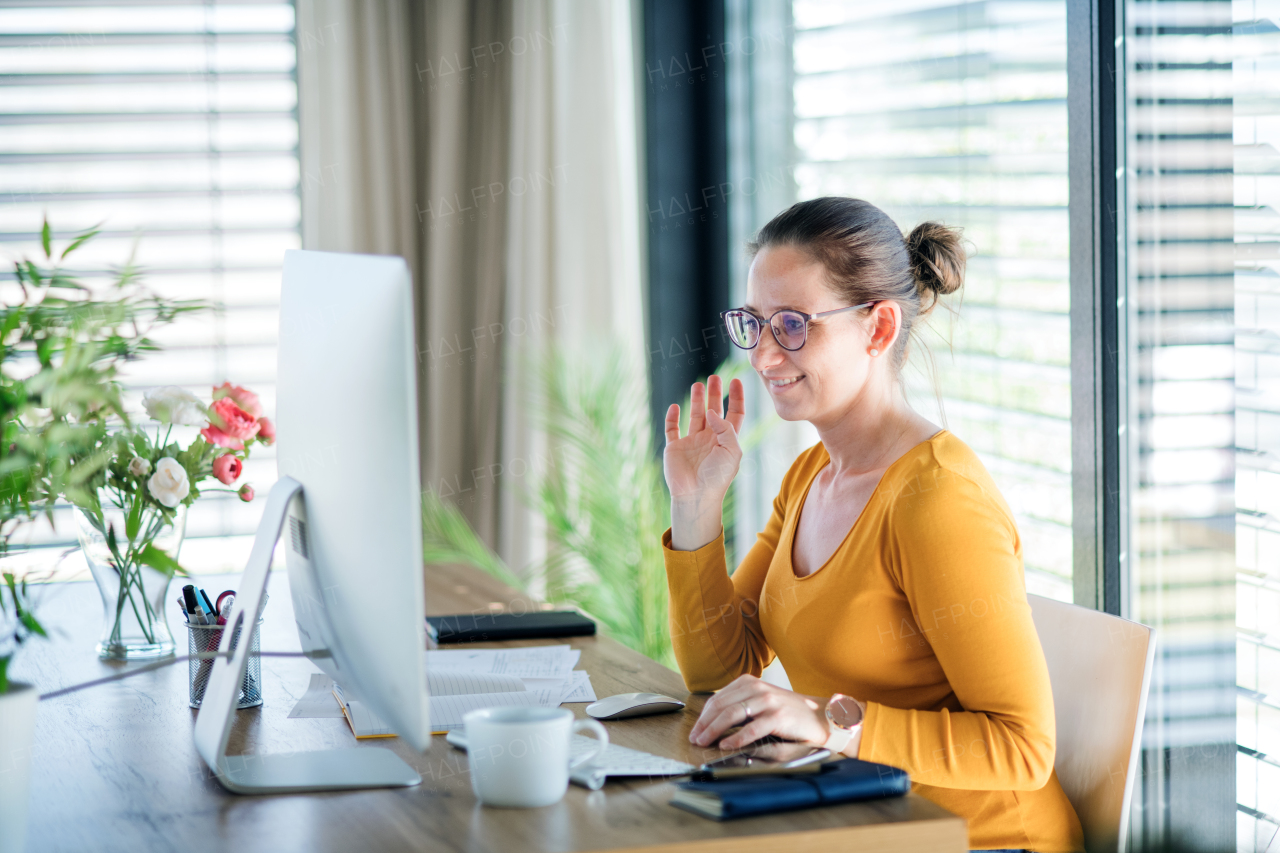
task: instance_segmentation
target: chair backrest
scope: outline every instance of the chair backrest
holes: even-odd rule
[[[1087,853],[1125,853],[1130,798],[1135,779],[1155,647],[1154,629],[1098,611],[1033,595],[1027,595],[1048,667],[1054,699],[1057,741],[1055,768],[1059,781],[1081,820]]]

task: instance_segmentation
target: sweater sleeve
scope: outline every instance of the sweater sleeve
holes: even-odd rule
[[[889,536],[889,564],[908,600],[918,628],[932,648],[963,710],[905,710],[869,702],[858,758],[905,768],[917,782],[935,787],[987,790],[1036,790],[1048,783],[1055,759],[1055,716],[1047,667],[1026,597],[1017,530],[1003,501],[960,473],[939,469],[909,482],[895,500]]]
[[[790,472],[774,502],[770,521],[732,577],[727,573],[724,534],[697,551],[673,551],[670,528],[662,538],[668,582],[672,643],[679,668],[690,691],[706,692],[720,689],[744,673],[759,676],[774,657],[761,628],[758,610],[759,597],[781,534],[786,506],[786,496],[792,476]]]

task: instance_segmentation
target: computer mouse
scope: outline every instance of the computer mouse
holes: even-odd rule
[[[652,693],[626,693],[605,698],[589,705],[584,709],[587,714],[599,720],[612,720],[672,712],[686,707],[684,702],[665,695]]]

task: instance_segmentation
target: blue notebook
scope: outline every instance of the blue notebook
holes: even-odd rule
[[[771,776],[759,776],[680,784],[670,804],[712,819],[720,820],[857,801],[902,796],[910,791],[910,775],[898,768],[850,758],[826,764],[819,773]]]

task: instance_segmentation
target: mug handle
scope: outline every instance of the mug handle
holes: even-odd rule
[[[574,721],[571,732],[576,733],[583,730],[590,730],[595,734],[598,744],[595,749],[571,762],[569,769],[574,770],[592,762],[604,752],[609,743],[609,737],[606,728],[594,719],[580,719]]]

